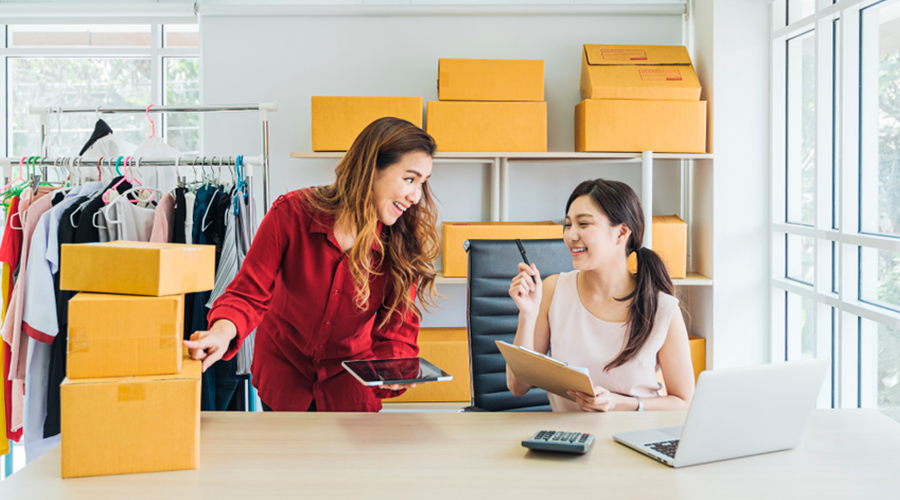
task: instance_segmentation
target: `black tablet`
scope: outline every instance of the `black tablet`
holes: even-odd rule
[[[342,367],[346,370],[364,385],[371,387],[385,385],[448,381],[452,380],[452,376],[423,358],[414,357],[412,358],[399,358],[346,361],[342,362]]]

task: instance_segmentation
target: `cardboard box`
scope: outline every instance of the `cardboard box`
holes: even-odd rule
[[[71,379],[84,378],[176,374],[181,371],[184,312],[184,296],[147,297],[88,293],[79,293],[69,301],[68,346],[66,370],[67,377]]]
[[[429,101],[427,108],[427,132],[433,136],[440,152],[547,152],[547,108],[545,102],[469,102]]]
[[[199,466],[201,373],[201,361],[184,359],[182,373],[173,375],[117,378],[65,379],[61,386],[62,474],[63,478],[143,472],[195,469]]]
[[[669,153],[706,153],[706,101],[655,101],[587,99],[575,106],[575,150],[579,152],[638,152],[649,151]]]
[[[701,87],[685,47],[679,46],[584,45],[582,61],[581,94],[583,99],[636,99],[659,100],[700,100]]]
[[[689,335],[689,343],[692,361],[693,369],[695,377],[695,384],[700,373],[706,369],[705,363],[706,353],[706,347],[705,338]]]
[[[423,97],[387,97],[311,96],[311,111],[312,151],[347,151],[361,131],[375,120],[385,117],[394,117],[406,120],[421,128],[423,119]]]
[[[441,58],[438,67],[438,100],[443,101],[544,101],[544,60],[500,60],[478,59],[451,59]]]
[[[85,291],[103,293],[155,296],[175,295],[210,290],[214,287],[215,262],[215,247],[211,245],[194,245],[116,241],[107,243],[62,245],[60,279],[60,288],[64,290]]]
[[[549,221],[541,222],[443,222],[442,272],[445,277],[467,277],[467,254],[463,246],[464,242],[469,239],[513,240],[518,238],[523,240],[546,239],[560,239],[563,235],[563,226]]]
[[[418,337],[419,355],[454,376],[451,382],[425,383],[407,391],[399,397],[386,400],[388,402],[467,402],[471,401],[468,337],[466,328],[421,328]]]
[[[687,230],[687,224],[676,215],[669,216],[652,216],[652,249],[664,262],[672,279],[682,279],[686,277],[686,266],[687,256],[686,252]],[[628,260],[628,266],[631,273],[636,273],[637,267],[636,255],[632,254]]]

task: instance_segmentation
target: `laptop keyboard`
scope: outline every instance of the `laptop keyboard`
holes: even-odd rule
[[[680,440],[676,439],[675,440],[665,441],[653,443],[649,443],[645,445],[651,448],[656,451],[674,459],[678,446]]]

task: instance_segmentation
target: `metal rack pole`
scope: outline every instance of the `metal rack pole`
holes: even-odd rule
[[[135,106],[107,107],[99,106],[95,108],[85,107],[29,107],[29,114],[41,114],[41,133],[42,145],[46,136],[48,127],[47,116],[52,113],[62,114],[67,113],[86,113],[91,112],[108,114],[127,113],[190,113],[221,112],[237,112],[260,111],[262,126],[262,154],[263,209],[265,215],[269,205],[269,163],[268,115],[269,111],[277,111],[277,102],[267,103],[224,105],[197,105],[193,106],[175,105],[163,105],[147,107]],[[251,216],[252,218],[256,207],[251,207]],[[48,151],[44,151],[44,155],[48,155]],[[46,171],[44,173],[46,179]]]
[[[174,105],[152,105],[148,111],[147,107],[137,106],[107,107],[103,106],[93,107],[39,107],[35,106],[29,107],[29,114],[72,113],[85,113],[90,112],[107,114],[126,113],[143,113],[148,112],[152,113],[171,112],[183,113],[206,112],[222,112],[227,111],[238,112],[263,110],[268,111],[277,111],[277,103],[260,103],[256,104],[216,105],[198,105],[194,106]]]
[[[136,165],[139,159],[141,166],[202,166],[207,167],[236,166],[236,155],[227,157],[195,155],[193,160],[184,158],[164,158],[142,159],[136,156],[129,161],[130,165]],[[79,156],[74,157],[42,157],[26,163],[41,166],[50,166],[61,167],[66,166],[83,168],[97,166],[98,160],[94,159],[86,159]],[[264,159],[260,156],[246,157],[242,160],[244,165],[250,166],[255,165],[262,165]],[[20,161],[19,157],[0,158],[0,162],[6,162],[12,165]],[[117,158],[103,158],[103,166],[114,166]]]

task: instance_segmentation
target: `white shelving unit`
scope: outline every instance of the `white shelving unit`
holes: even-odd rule
[[[673,280],[676,286],[711,286],[713,282],[709,274],[710,265],[692,265],[690,256],[694,247],[694,239],[706,240],[705,235],[698,235],[693,227],[694,199],[693,167],[698,164],[711,163],[713,154],[644,153],[587,153],[565,152],[526,153],[474,152],[437,153],[434,158],[435,163],[470,163],[487,164],[491,166],[491,221],[509,221],[509,206],[510,164],[521,162],[557,162],[642,163],[641,197],[645,219],[651,222],[653,211],[653,161],[680,161],[682,185],[680,185],[682,205],[681,216],[689,225],[688,247],[689,259],[687,278]],[[345,155],[341,152],[291,152],[291,158],[314,160],[332,159],[339,160]],[[439,274],[435,283],[447,285],[465,285],[465,278],[446,278]],[[646,224],[644,245],[652,249],[652,224]]]

